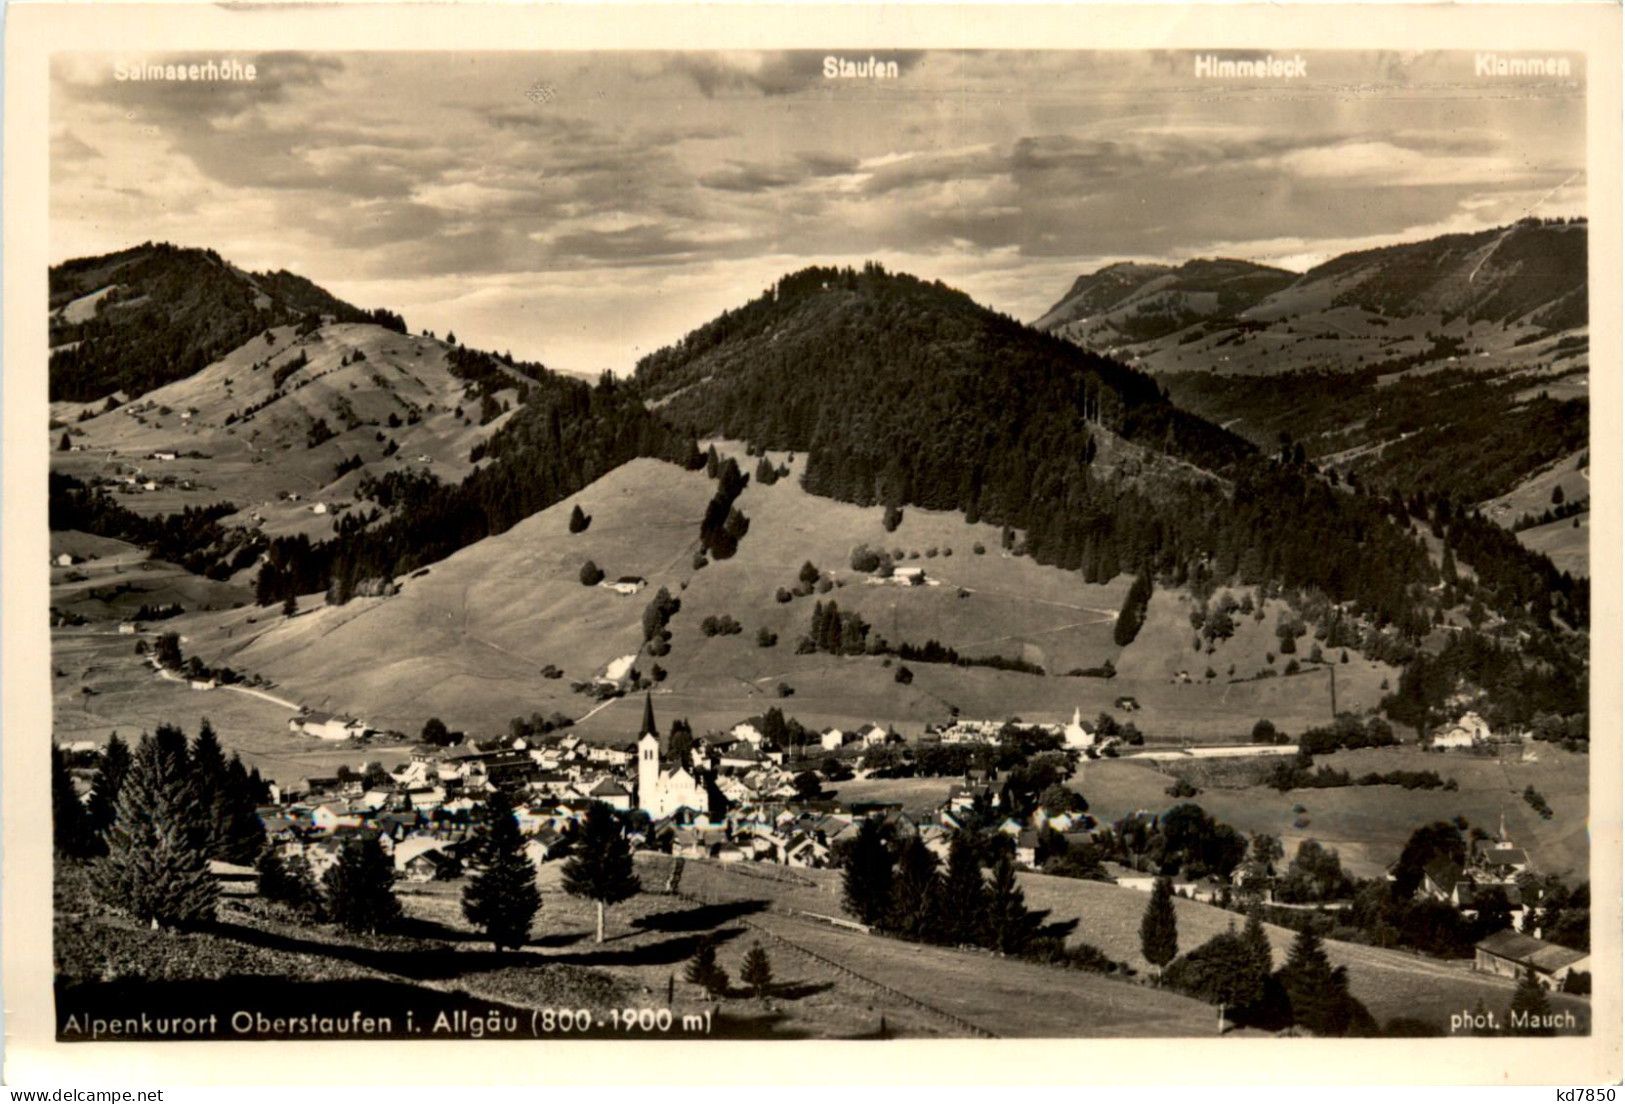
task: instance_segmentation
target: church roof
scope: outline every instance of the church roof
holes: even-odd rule
[[[646,692],[644,716],[639,732],[639,736],[652,735],[658,738],[659,734],[655,721],[652,705],[652,696]]]

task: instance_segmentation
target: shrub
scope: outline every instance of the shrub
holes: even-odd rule
[[[980,542],[973,543],[973,554],[978,555],[985,555],[986,549],[984,545]]]
[[[913,672],[906,666],[899,665],[894,675],[894,681],[900,684],[907,685],[912,683],[913,679]]]
[[[791,602],[793,596],[790,590],[782,586],[776,589],[775,600],[782,604]]]
[[[759,647],[768,648],[775,646],[778,641],[778,635],[764,626],[759,629],[757,635],[757,643]]]
[[[603,580],[604,572],[591,560],[587,560],[582,564],[579,575],[580,581],[584,586],[595,586]]]

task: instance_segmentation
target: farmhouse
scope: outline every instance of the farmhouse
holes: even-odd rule
[[[1491,735],[1489,726],[1476,712],[1468,711],[1455,723],[1441,727],[1432,733],[1431,746],[1436,749],[1447,749],[1471,747],[1487,742]]]
[[[364,736],[368,730],[363,722],[318,711],[307,711],[289,720],[290,731],[328,740],[345,740]]]
[[[611,590],[620,595],[625,596],[634,595],[646,587],[647,583],[644,578],[636,576],[622,576],[612,581],[606,580],[597,584],[602,588]]]
[[[1476,944],[1474,969],[1504,977],[1517,977],[1529,969],[1544,988],[1559,989],[1570,973],[1590,971],[1590,957],[1588,953],[1561,946],[1510,930],[1502,930]]]

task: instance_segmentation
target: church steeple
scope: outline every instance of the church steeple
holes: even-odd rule
[[[651,695],[646,692],[643,720],[638,734],[640,738],[645,735],[652,735],[659,739],[659,734],[654,717]]]

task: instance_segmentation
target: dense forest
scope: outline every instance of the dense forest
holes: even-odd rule
[[[1206,372],[1173,373],[1159,377],[1175,400],[1206,417],[1228,424],[1258,445],[1271,448],[1285,437],[1303,446],[1306,458],[1334,466],[1376,486],[1449,494],[1459,500],[1478,502],[1503,494],[1543,466],[1587,447],[1589,436],[1589,403],[1582,399],[1559,401],[1541,394],[1525,399],[1531,385],[1527,379],[1502,379],[1457,368],[1394,376],[1428,359],[1406,358],[1348,371],[1325,369],[1264,376],[1229,376]],[[1349,457],[1337,455],[1378,445],[1384,447]]]
[[[807,454],[802,483],[811,492],[849,502],[963,510],[968,518],[1006,525],[1025,533],[1018,550],[1096,581],[1147,568],[1173,585],[1230,581],[1318,591],[1416,643],[1429,631],[1438,573],[1412,523],[1411,503],[1334,485],[1297,449],[1267,458],[1226,432],[1172,407],[1151,377],[1034,332],[977,306],[960,293],[870,266],[862,270],[811,269],[787,278],[761,297],[640,362],[635,384],[664,414],[698,435],[718,434]],[[1443,497],[1436,505],[1443,525],[1479,576],[1477,596],[1487,607],[1541,624],[1558,608],[1571,625],[1585,624],[1584,589]],[[1106,432],[1180,457],[1218,476],[1183,471],[1153,479],[1121,479],[1096,469],[1097,440]]]
[[[404,319],[388,311],[364,311],[337,299],[304,278],[285,272],[251,275],[231,267],[213,251],[148,244],[122,254],[67,262],[51,269],[48,283],[53,311],[83,295],[111,287],[91,318],[74,324],[53,315],[50,336],[51,346],[70,346],[53,353],[49,365],[49,400],[89,402],[122,390],[129,398],[195,373],[268,328],[331,316],[341,322],[373,322],[404,333]]]

